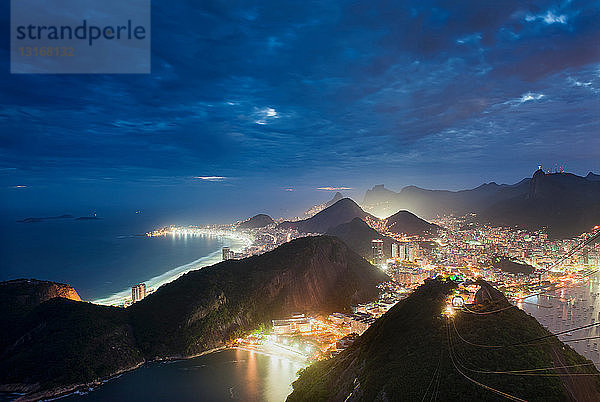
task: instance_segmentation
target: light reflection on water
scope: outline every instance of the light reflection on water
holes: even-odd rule
[[[533,316],[544,326],[553,333],[600,322],[600,275],[596,274],[587,282],[571,288],[561,289],[549,294],[530,297],[526,301],[540,305],[539,306],[523,303],[522,309]],[[600,369],[600,352],[598,348],[600,344],[600,339],[583,340],[575,342],[567,341],[589,337],[600,336],[600,326],[595,326],[577,331],[573,331],[571,335],[560,335],[559,338],[588,359],[593,361]],[[540,306],[553,306],[551,308],[545,308]]]
[[[108,382],[97,389],[84,395],[71,395],[65,400],[98,401],[143,401],[166,400],[189,401],[283,401],[292,390],[291,384],[297,377],[297,371],[307,365],[301,361],[295,361],[257,352],[237,349],[228,349],[192,359],[165,363],[153,363]]]

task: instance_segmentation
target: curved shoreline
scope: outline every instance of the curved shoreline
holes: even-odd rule
[[[236,346],[223,346],[212,348],[200,353],[188,356],[169,357],[151,360],[146,360],[128,368],[123,368],[111,375],[88,383],[84,383],[67,385],[48,390],[28,393],[24,389],[19,390],[25,392],[16,398],[14,402],[32,402],[42,400],[46,400],[50,401],[65,398],[82,392],[87,393],[99,390],[102,386],[111,381],[116,380],[126,373],[133,372],[146,365],[154,363],[165,363],[182,361],[194,359],[199,357],[228,350],[240,350],[251,353],[256,353],[272,357],[274,356],[297,363],[308,365],[305,359],[294,359],[289,356],[280,356],[263,350]]]
[[[233,234],[229,235],[225,234],[214,235],[223,240],[220,248],[209,254],[201,257],[189,263],[178,266],[169,270],[162,274],[153,277],[143,282],[147,284],[147,287],[156,290],[160,287],[177,279],[181,276],[188,272],[216,264],[222,260],[221,247],[225,247],[229,247],[233,249],[242,249],[248,245],[248,240],[243,240],[238,236]],[[119,306],[124,304],[131,299],[131,288],[130,287],[106,297],[96,299],[91,301],[95,304],[111,306]]]

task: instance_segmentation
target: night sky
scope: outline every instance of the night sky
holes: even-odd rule
[[[331,197],[337,187],[361,201],[365,189],[381,182],[394,191],[411,184],[429,188],[461,189],[487,182],[514,183],[533,173],[539,164],[550,170],[560,165],[577,174],[600,170],[600,1],[364,1],[220,2],[181,0],[152,0],[152,75],[9,75],[8,1],[3,2],[0,89],[0,197],[3,210],[18,216],[37,211],[60,213],[118,208],[169,211],[202,210],[196,215],[207,221],[265,211],[277,216],[294,213]]]

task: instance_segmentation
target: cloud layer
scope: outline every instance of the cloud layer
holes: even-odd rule
[[[452,172],[453,187],[468,185],[485,177],[520,177],[540,164],[567,163],[573,170],[599,170],[600,24],[596,23],[600,10],[596,1],[570,1],[434,2],[430,1],[366,2],[303,1],[290,3],[205,1],[196,3],[153,0],[152,74],[148,76],[10,76],[5,68],[0,76],[0,178],[6,186],[85,179],[169,183],[194,176],[199,181],[226,182],[225,177],[236,177],[238,186],[268,182],[313,188],[321,182],[344,182],[354,187],[387,180],[437,184],[431,178]],[[8,48],[0,49],[4,68],[8,66]],[[199,172],[218,172],[219,176],[195,176]]]

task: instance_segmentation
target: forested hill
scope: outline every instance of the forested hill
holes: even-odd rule
[[[471,306],[472,311],[491,314],[476,314],[459,311],[450,319],[443,315],[446,304],[456,285],[438,280],[428,280],[409,297],[400,302],[377,321],[349,348],[334,358],[316,363],[305,369],[293,385],[294,390],[287,401],[324,401],[423,400],[466,401],[501,400],[502,396],[486,387],[529,401],[600,400],[600,374],[590,362],[553,336],[540,339],[551,334],[532,317],[509,304],[504,297],[485,301],[483,305]],[[573,365],[578,367],[554,369],[543,369]],[[534,340],[531,345],[523,345],[525,340]]]

